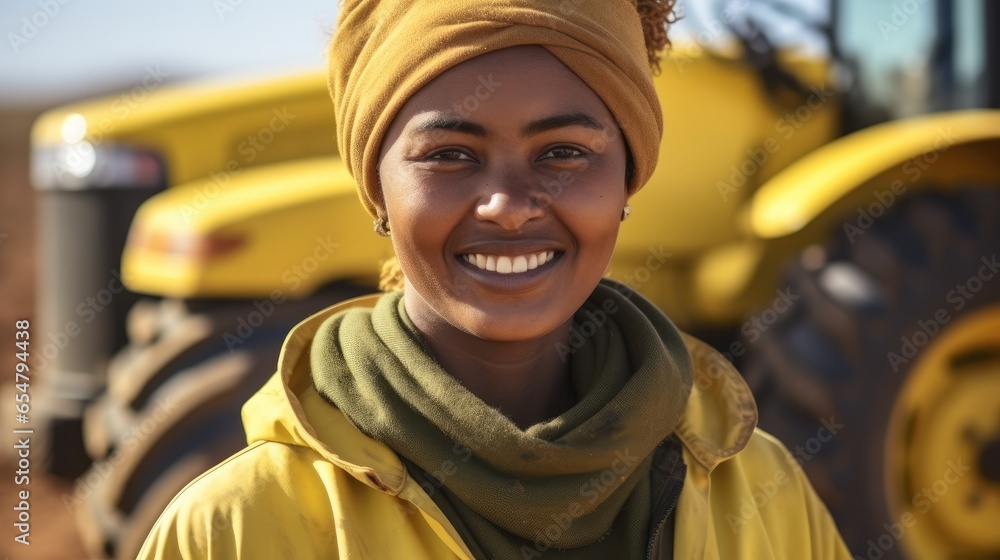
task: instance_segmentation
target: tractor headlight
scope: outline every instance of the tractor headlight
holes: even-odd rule
[[[66,117],[62,127],[62,143],[55,146],[37,147],[32,151],[31,174],[35,188],[41,190],[79,190],[95,188],[161,188],[165,183],[165,168],[160,157],[153,151],[113,144],[106,142],[96,144],[86,139],[86,122],[80,114],[73,114]]]

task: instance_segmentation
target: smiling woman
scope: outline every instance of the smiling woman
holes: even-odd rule
[[[390,236],[399,262],[387,268],[385,293],[333,306],[299,324],[287,338],[275,375],[242,410],[250,446],[193,482],[174,499],[146,541],[139,558],[647,558],[849,558],[829,515],[784,447],[756,428],[756,411],[748,388],[720,355],[677,330],[655,306],[624,285],[604,279],[630,196],[643,186],[656,164],[663,125],[650,71],[664,46],[673,2],[611,0],[604,2],[516,0],[347,0],[330,51],[330,88],[337,116],[338,146],[379,233]]]
[[[557,416],[572,404],[569,380],[556,349],[569,332],[574,314],[593,291],[609,264],[626,198],[625,147],[614,118],[597,95],[562,63],[540,46],[519,46],[496,51],[459,64],[428,84],[407,101],[386,134],[380,154],[379,172],[387,217],[392,229],[395,252],[406,275],[405,304],[407,312],[446,370],[488,403],[504,410],[523,427]],[[501,85],[465,120],[446,120],[479,75],[488,75]],[[567,183],[557,191],[545,185]]]

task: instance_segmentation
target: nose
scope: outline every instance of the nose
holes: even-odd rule
[[[508,230],[517,230],[528,221],[544,216],[548,202],[548,198],[542,190],[534,188],[525,181],[511,178],[504,180],[490,182],[497,187],[486,188],[482,199],[476,206],[476,218],[485,221],[491,221]]]

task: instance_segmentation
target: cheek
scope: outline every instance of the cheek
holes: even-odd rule
[[[622,210],[625,204],[624,180],[615,176],[609,179],[576,185],[555,203],[559,209],[564,221],[581,243],[585,242],[590,245],[592,250],[598,247],[614,246],[621,221]]]
[[[447,195],[411,182],[405,189],[390,188],[391,194],[386,197],[386,206],[394,239],[399,232],[401,238],[409,240],[420,240],[425,243],[433,239],[439,239],[442,243],[449,233],[461,219],[467,208],[468,204],[454,196]]]
[[[594,215],[590,219],[585,221],[582,217],[577,222],[574,233],[580,245],[580,249],[583,257],[600,268],[602,274],[610,260],[615,247],[620,225],[620,217],[618,213],[613,211],[609,212],[605,211]]]
[[[420,288],[427,288],[438,283],[438,278],[442,276],[441,266],[448,266],[445,260],[448,256],[447,244],[449,233],[461,217],[460,201],[456,201],[454,197],[448,197],[415,181],[396,176],[384,184],[384,194],[394,252],[408,279]]]

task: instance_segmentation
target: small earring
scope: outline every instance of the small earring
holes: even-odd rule
[[[630,205],[625,205],[623,209],[622,214],[621,221],[623,222],[627,220],[631,212],[631,208]]]
[[[374,226],[374,230],[379,236],[386,237],[390,237],[390,232],[387,218],[383,216],[379,216],[379,217],[373,221]]]

